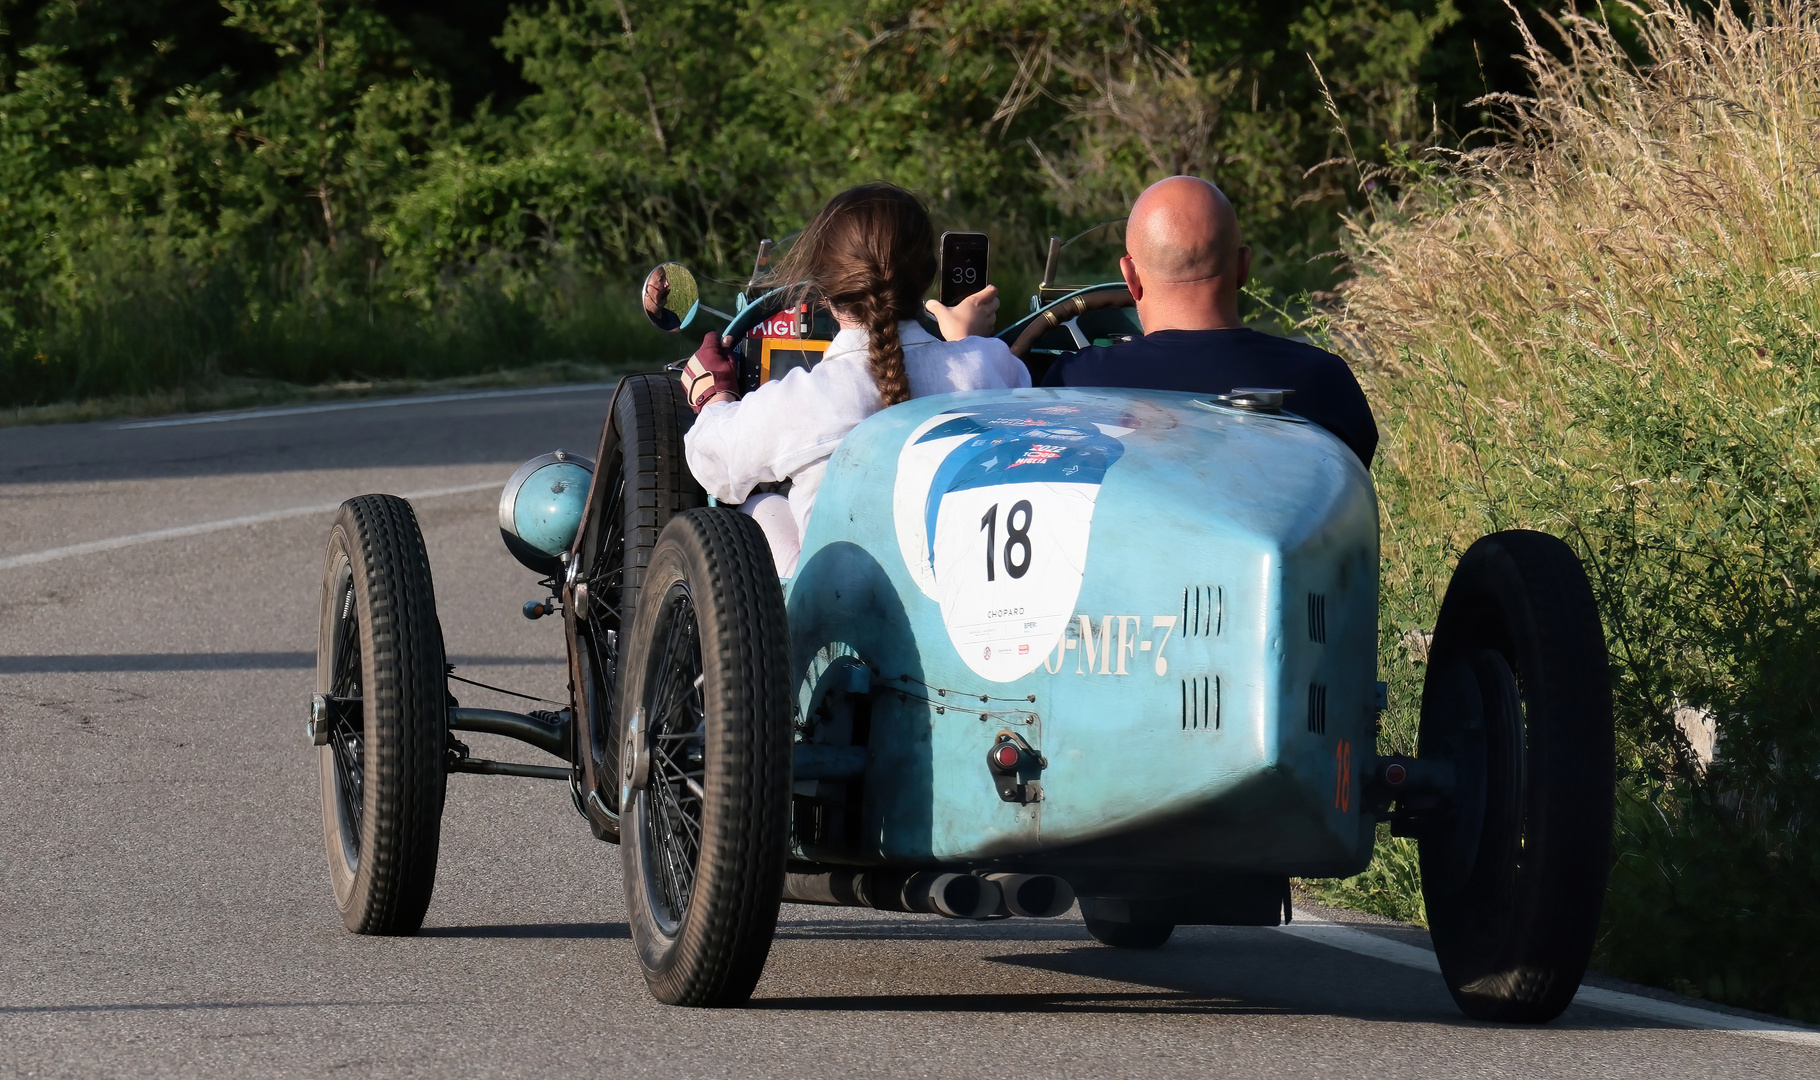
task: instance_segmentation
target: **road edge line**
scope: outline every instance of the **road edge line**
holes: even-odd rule
[[[197,425],[361,409],[417,405],[498,398],[520,397],[565,392],[589,392],[613,389],[617,382],[599,382],[542,387],[351,400],[301,406],[289,406],[126,422],[114,425],[114,430],[133,430]]]
[[[165,540],[181,538],[297,517],[334,512],[342,503],[337,502],[284,509],[210,522],[199,523],[92,541],[4,558],[0,558],[0,571]],[[425,490],[401,495],[408,500],[426,499],[502,488],[502,482],[488,482]]]
[[[1595,1009],[1696,1029],[1722,1031],[1755,1036],[1811,1048],[1820,1048],[1820,1032],[1758,1020],[1612,990],[1582,985],[1577,992],[1573,1003]],[[1299,915],[1294,922],[1278,927],[1277,931],[1302,939],[1437,975],[1441,972],[1433,951],[1402,943],[1338,923]]]

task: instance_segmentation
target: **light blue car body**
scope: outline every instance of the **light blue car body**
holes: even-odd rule
[[[1254,414],[1188,394],[1116,389],[1028,389],[922,397],[878,413],[850,433],[828,464],[786,597],[801,741],[867,746],[857,833],[823,851],[798,836],[797,857],[853,864],[996,865],[1064,875],[1079,870],[1334,876],[1359,872],[1370,858],[1374,822],[1360,807],[1360,784],[1370,770],[1376,715],[1378,516],[1372,481],[1352,452],[1329,432],[1291,415]],[[1003,799],[985,759],[1001,732],[1011,732],[1044,758],[1038,800]],[[813,799],[818,782],[798,781],[798,795]]]

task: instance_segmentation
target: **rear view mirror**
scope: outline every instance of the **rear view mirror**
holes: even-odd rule
[[[666,262],[651,270],[644,282],[642,304],[645,314],[657,328],[666,332],[680,331],[691,322],[700,307],[698,286],[692,272],[680,263]]]

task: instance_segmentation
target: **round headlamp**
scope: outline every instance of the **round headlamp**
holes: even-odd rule
[[[519,467],[506,483],[499,505],[499,525],[506,548],[525,566],[544,575],[559,575],[562,571],[561,556],[571,549],[580,527],[594,471],[593,461],[560,450],[531,459]]]

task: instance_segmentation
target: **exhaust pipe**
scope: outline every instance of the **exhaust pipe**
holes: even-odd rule
[[[992,915],[1001,905],[1000,888],[991,881],[968,874],[945,873],[939,874],[922,873],[911,876],[902,889],[902,899],[913,910],[932,911],[951,918],[984,919]]]
[[[1073,907],[1075,900],[1074,890],[1064,879],[1051,875],[1037,875],[1001,872],[984,875],[986,880],[998,886],[1003,898],[997,913],[1036,918],[1051,918],[1065,914]]]
[[[863,907],[881,910],[934,914],[961,919],[986,919],[999,910],[1003,903],[1001,890],[995,882],[968,874],[932,872],[902,873],[851,871],[835,871],[815,874],[787,873],[782,898],[787,902]]]

